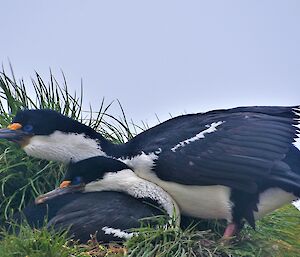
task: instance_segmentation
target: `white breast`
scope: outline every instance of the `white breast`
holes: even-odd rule
[[[258,208],[258,212],[253,213],[255,214],[255,219],[259,219],[261,218],[267,214],[279,208],[285,204],[290,203],[294,200],[296,200],[296,197],[292,194],[285,191],[279,188],[270,188],[260,194]]]
[[[231,221],[232,217],[231,212],[231,208],[232,204],[230,200],[230,188],[225,186],[215,185],[217,186],[198,186],[184,185],[177,183],[165,181],[158,178],[151,170],[154,165],[154,161],[159,157],[154,153],[147,154],[143,153],[130,159],[119,159],[134,169],[135,173],[140,177],[156,184],[168,192],[177,203],[180,209],[181,213],[190,216],[202,218],[207,218],[224,219]]]
[[[219,185],[211,186],[200,186],[184,185],[172,182],[169,182],[161,180],[153,174],[147,174],[151,176],[143,176],[143,178],[149,180],[154,183],[161,187],[170,194],[177,203],[180,209],[181,213],[186,215],[200,218],[217,219],[225,219],[230,222],[232,218],[231,210],[232,204],[230,200],[230,195],[231,191],[229,187]]]
[[[142,154],[131,159],[121,160],[134,169],[135,173],[140,177],[156,184],[170,194],[177,203],[182,213],[190,216],[202,218],[225,219],[230,222],[232,218],[231,210],[233,204],[230,200],[231,191],[229,187],[219,185],[209,186],[202,186],[186,185],[162,180],[156,176],[156,174],[151,170],[154,165],[154,161],[159,157],[154,153],[147,154],[143,153]],[[267,190],[260,195],[260,200],[258,206],[259,211],[254,213],[256,219],[258,219],[280,207],[295,200],[295,196],[278,188],[273,188]]]
[[[230,195],[231,191],[229,187],[217,185],[215,186],[199,186],[183,185],[172,182],[162,181],[153,174],[143,178],[148,179],[160,186],[172,196],[177,203],[182,213],[193,217],[206,218],[225,219],[230,222],[232,218],[231,212],[232,204],[230,200]],[[258,212],[254,212],[255,219],[259,219],[286,204],[290,203],[297,198],[294,195],[279,188],[271,188],[260,194],[258,208]]]
[[[104,175],[103,179],[89,183],[85,186],[85,192],[104,191],[115,191],[124,192],[136,198],[149,198],[155,201],[161,205],[166,211],[170,216],[176,218],[177,222],[180,222],[180,212],[176,202],[169,194],[160,187],[148,181],[138,177],[132,170],[127,169],[116,172],[111,172]]]

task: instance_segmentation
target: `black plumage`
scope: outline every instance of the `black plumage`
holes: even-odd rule
[[[300,185],[300,168],[293,170],[291,168],[292,163],[285,163],[287,155],[300,155],[299,150],[292,144],[297,136],[296,120],[297,116],[293,107],[242,107],[234,109],[214,111],[202,114],[187,115],[175,118],[138,135],[127,143],[128,155],[133,156],[141,152],[149,153],[161,149],[159,157],[155,162],[154,170],[156,175],[163,180],[192,185],[203,185],[220,184],[251,193],[256,192],[258,181],[264,180],[290,186],[296,190]],[[220,121],[224,122],[214,132],[209,133],[203,138],[180,147],[174,151],[170,150],[178,143],[188,139],[207,129],[207,125]],[[194,165],[189,165],[190,161]]]
[[[81,242],[85,242],[91,239],[91,235],[96,235],[97,240],[103,242],[118,241],[126,239],[113,233],[107,234],[104,228],[120,230],[121,234],[125,233],[129,234],[131,229],[140,227],[141,222],[153,223],[153,220],[144,218],[167,214],[157,202],[148,198],[136,198],[125,193],[111,191],[91,192],[73,192],[71,190],[64,192],[65,189],[60,189],[62,192],[53,198],[46,199],[45,202],[38,204],[33,203],[25,207],[23,211],[14,215],[13,219],[18,223],[26,220],[31,227],[40,228],[46,222],[47,227],[52,227],[57,231],[68,229],[68,233],[76,240],[80,240]],[[128,168],[124,163],[112,159],[108,160],[102,157],[95,157],[89,159],[70,164],[66,173],[65,178],[70,180],[73,186],[83,183],[88,183],[102,177],[102,170],[108,168],[113,172]],[[105,165],[99,166],[99,161]]]
[[[141,227],[142,218],[146,223],[145,218],[165,214],[162,210],[153,206],[153,202],[149,203],[142,199],[138,199],[120,192],[106,191],[101,192],[79,193],[72,193],[58,196],[41,204],[31,204],[25,207],[21,213],[17,213],[13,218],[17,223],[27,221],[30,226],[34,228],[39,228],[46,223],[47,227],[53,227],[56,231],[69,230],[68,235],[81,242],[86,242],[91,239],[91,235],[96,235],[98,242],[122,241],[126,238],[116,236],[113,234],[105,234],[104,227],[119,229],[124,232],[131,233],[132,229]]]
[[[212,111],[206,113],[192,114],[176,117],[143,132],[124,144],[119,145],[113,144],[88,127],[49,110],[41,110],[37,111],[29,110],[18,113],[13,122],[24,125],[29,124],[33,125],[32,135],[48,135],[57,130],[67,133],[82,133],[89,138],[95,139],[99,146],[99,154],[105,157],[118,159],[124,162],[141,177],[152,180],[151,174],[156,175],[155,181],[164,188],[165,182],[172,182],[179,185],[196,186],[210,186],[219,185],[229,187],[231,191],[233,221],[239,224],[244,217],[254,226],[254,214],[257,210],[261,194],[271,188],[278,188],[292,194],[296,197],[300,197],[300,172],[299,168],[300,150],[293,145],[299,129],[295,126],[299,124],[299,107],[295,106],[287,107],[270,107],[266,106],[258,107],[254,106]],[[138,164],[131,160],[141,157]],[[173,194],[174,200],[179,198]],[[177,190],[174,194],[180,194]]]

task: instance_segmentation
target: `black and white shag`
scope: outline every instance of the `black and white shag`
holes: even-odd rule
[[[299,106],[291,107],[241,107],[232,109],[211,111],[206,113],[184,115],[171,119],[148,130],[138,135],[125,144],[117,145],[111,143],[94,130],[80,123],[49,110],[29,110],[18,112],[12,123],[20,124],[22,128],[14,131],[3,131],[1,137],[18,141],[29,155],[46,159],[57,160],[68,162],[72,159],[76,161],[96,156],[120,160],[128,166],[139,177],[157,184],[174,198],[183,214],[197,217],[225,219],[239,226],[244,218],[254,227],[257,219],[288,202],[300,197],[300,150],[294,144],[299,132]],[[30,131],[23,130],[29,126]]]

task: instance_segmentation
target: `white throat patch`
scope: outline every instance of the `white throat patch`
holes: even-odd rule
[[[87,137],[83,134],[68,133],[64,133],[59,131],[55,131],[55,132],[49,135],[41,135],[33,136],[30,140],[28,144],[23,148],[26,153],[31,156],[42,159],[57,161],[65,163],[69,163],[71,160],[75,162],[92,157],[97,156],[106,156],[105,152],[101,148],[100,144],[94,139]]]
[[[155,152],[146,154],[144,152],[130,159],[118,159],[133,169],[137,175],[144,180],[150,181],[170,194],[170,196],[175,200],[179,207],[181,212],[187,215],[202,218],[209,218],[226,219],[231,222],[232,216],[231,211],[232,205],[230,198],[230,189],[225,186],[221,186],[217,185],[213,186],[202,186],[184,185],[168,181],[164,181],[157,177],[155,173],[151,170],[155,166],[155,161],[158,157],[160,151],[157,151],[157,155]]]

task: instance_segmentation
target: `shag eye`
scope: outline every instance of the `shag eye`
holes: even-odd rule
[[[33,126],[31,125],[26,125],[23,127],[23,131],[27,132],[31,132],[33,130]]]
[[[82,177],[78,176],[77,176],[72,180],[72,184],[74,185],[78,185],[82,183],[83,181]]]

